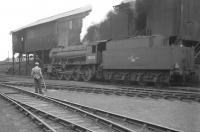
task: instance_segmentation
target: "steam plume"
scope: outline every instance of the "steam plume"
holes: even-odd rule
[[[92,11],[83,21],[83,25],[81,35],[81,40],[82,40],[87,32],[88,27],[92,26],[101,22],[105,20],[106,19],[106,15],[108,12],[113,10],[113,6],[118,4],[122,2],[122,0],[109,0],[105,2],[106,1],[95,0],[91,0]]]

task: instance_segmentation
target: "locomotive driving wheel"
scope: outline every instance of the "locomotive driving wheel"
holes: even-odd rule
[[[73,71],[75,72],[72,73],[72,79],[75,81],[79,81],[81,79],[80,70],[81,69],[77,69]]]
[[[58,73],[57,76],[58,79],[61,80],[63,79],[63,74],[62,73]]]
[[[64,80],[68,80],[67,81],[71,79],[71,75],[69,74],[64,74],[63,76]]]
[[[143,78],[144,77],[144,73],[141,73],[137,75],[136,80],[137,80],[137,84],[139,84],[140,86],[144,86],[148,83],[146,83]]]
[[[81,76],[84,81],[90,81],[92,78],[92,71],[88,66],[86,69],[85,67],[82,71],[82,75]]]

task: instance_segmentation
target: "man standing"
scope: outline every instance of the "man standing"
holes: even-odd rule
[[[32,70],[31,75],[34,79],[35,89],[35,93],[38,93],[43,94],[41,87],[41,81],[43,77],[42,74],[40,66],[39,68],[39,63],[37,62],[36,61],[35,66]]]

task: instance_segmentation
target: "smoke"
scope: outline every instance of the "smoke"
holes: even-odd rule
[[[147,34],[144,32],[146,32],[145,30],[147,25],[146,25],[148,13],[150,9],[153,2],[152,0],[136,0],[135,6],[136,10],[135,19],[135,26],[138,33],[137,33],[138,35],[143,34],[141,35]]]
[[[121,0],[109,0],[105,2],[106,1],[95,0],[91,0],[90,5],[91,3],[92,9],[91,13],[87,16],[87,17],[83,19],[83,23],[81,35],[80,36],[82,41],[84,37],[87,33],[87,29],[91,26],[96,25],[105,20],[106,20],[106,17],[108,13],[109,12],[113,10],[113,6],[121,3],[123,1]]]

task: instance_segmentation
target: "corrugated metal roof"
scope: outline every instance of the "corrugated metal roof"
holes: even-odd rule
[[[58,19],[74,15],[82,13],[91,11],[92,9],[93,8],[89,5],[84,7],[83,7],[73,10],[72,10],[68,12],[66,12],[56,15],[42,19],[41,19],[37,21],[32,23],[20,28],[13,31],[11,31],[11,34],[15,32],[17,32],[26,28],[27,28],[38,25],[53,21]]]

